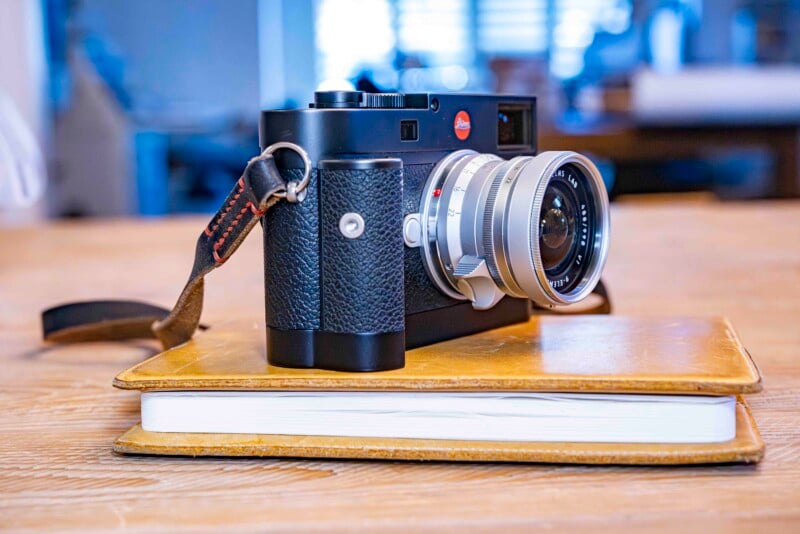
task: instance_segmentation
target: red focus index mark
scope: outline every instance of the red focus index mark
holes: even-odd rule
[[[438,188],[433,191],[433,197],[436,198],[440,197],[441,193],[442,192],[440,188]]]

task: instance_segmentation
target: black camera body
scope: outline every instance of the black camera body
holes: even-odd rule
[[[317,93],[309,109],[261,112],[260,141],[262,149],[277,142],[291,142],[306,149],[314,168],[302,203],[279,203],[265,215],[264,234],[267,342],[268,359],[272,365],[358,371],[386,370],[402,367],[406,349],[527,320],[531,312],[530,299],[505,297],[487,310],[477,310],[471,302],[444,294],[431,280],[418,247],[408,246],[406,216],[419,212],[424,186],[439,161],[449,154],[464,149],[507,157],[536,155],[536,97],[436,94],[370,94],[338,91]],[[275,153],[279,169],[286,180],[296,180],[303,174],[303,162],[289,150]]]

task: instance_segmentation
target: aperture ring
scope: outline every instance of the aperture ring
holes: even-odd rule
[[[425,270],[431,280],[440,291],[453,299],[462,300],[466,298],[453,288],[444,271],[441,259],[442,254],[437,242],[437,218],[442,207],[441,198],[441,189],[444,183],[456,167],[466,159],[480,154],[472,150],[466,149],[450,153],[438,163],[432,172],[422,192],[420,209],[421,219],[422,246],[421,250]]]

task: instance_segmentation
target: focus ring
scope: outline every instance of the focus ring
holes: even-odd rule
[[[505,290],[505,284],[500,276],[494,252],[495,248],[493,216],[498,193],[505,174],[498,172],[489,189],[483,214],[483,226],[482,237],[484,252],[484,257],[488,268],[493,278],[501,288]]]
[[[528,157],[517,157],[503,164],[494,177],[484,208],[483,219],[483,236],[484,256],[491,275],[505,293],[518,298],[525,298],[526,294],[518,284],[508,262],[508,256],[506,248],[506,241],[507,205],[520,169],[532,158]]]

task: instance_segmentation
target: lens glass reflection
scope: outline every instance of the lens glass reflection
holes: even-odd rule
[[[539,251],[545,273],[551,286],[560,292],[565,293],[576,287],[584,276],[590,261],[589,255],[593,253],[595,229],[595,203],[590,193],[590,187],[588,179],[578,167],[570,164],[558,169],[551,178],[545,191],[539,218]]]
[[[544,268],[549,271],[562,264],[570,255],[575,243],[576,207],[574,201],[570,196],[569,191],[565,191],[562,184],[551,184],[546,191],[541,213],[540,234],[540,249]]]

